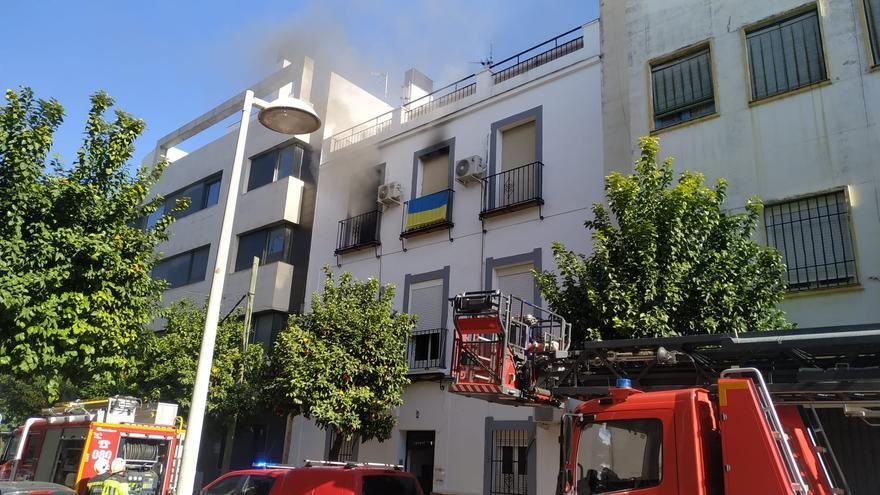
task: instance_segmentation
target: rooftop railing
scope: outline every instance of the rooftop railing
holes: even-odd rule
[[[476,91],[476,75],[473,74],[462,79],[426,95],[409,102],[402,107],[403,111],[403,121],[407,122],[429,113],[436,109],[460,100],[475,93]]]
[[[493,64],[490,68],[493,73],[494,83],[496,84],[526,72],[582,48],[584,44],[580,26],[556,37],[521,52],[500,62]]]
[[[393,114],[393,110],[383,114],[333,135],[331,139],[331,151],[335,151],[340,149],[357,143],[386,131],[391,126]]]

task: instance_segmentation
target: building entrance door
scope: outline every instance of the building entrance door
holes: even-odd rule
[[[433,487],[434,449],[435,431],[406,431],[406,470],[414,475],[418,479],[422,489],[426,495],[432,493]]]

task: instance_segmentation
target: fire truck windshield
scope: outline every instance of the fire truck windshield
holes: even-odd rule
[[[0,458],[0,463],[8,461],[14,458],[16,454],[20,440],[21,435],[20,431],[15,431],[12,435],[8,440]]]
[[[578,495],[587,494],[598,494],[654,486],[660,484],[662,468],[662,422],[657,419],[634,419],[585,423],[579,437],[577,455],[576,487]]]

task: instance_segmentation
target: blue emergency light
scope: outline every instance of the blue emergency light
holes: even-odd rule
[[[617,378],[616,383],[616,387],[619,388],[631,388],[631,380],[627,378]]]

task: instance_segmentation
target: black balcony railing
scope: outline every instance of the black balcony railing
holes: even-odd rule
[[[334,134],[331,139],[331,151],[335,151],[357,143],[384,132],[391,127],[393,116],[393,111],[390,111],[376,117]]]
[[[542,174],[543,164],[539,162],[534,162],[529,164],[487,176],[483,181],[481,218],[509,211],[513,211],[535,205],[540,205],[544,203],[542,195]]]
[[[402,106],[404,122],[408,122],[431,112],[436,109],[460,100],[468,96],[473,95],[476,91],[476,75],[473,74],[462,79],[405,104]]]
[[[453,189],[448,189],[420,197],[404,202],[404,210],[401,232],[401,239],[414,235],[452,227]]]
[[[407,362],[410,373],[431,372],[442,372],[446,367],[445,355],[447,329],[443,328],[438,329],[422,330],[414,330],[409,337],[407,344]]]
[[[380,245],[380,229],[381,211],[375,210],[339,221],[337,240],[337,246],[334,254],[339,254],[360,249],[366,247]]]
[[[583,37],[581,33],[582,28],[578,27],[540,44],[519,53],[500,62],[494,64],[490,67],[493,73],[494,83],[497,84],[580,49],[584,46]]]

